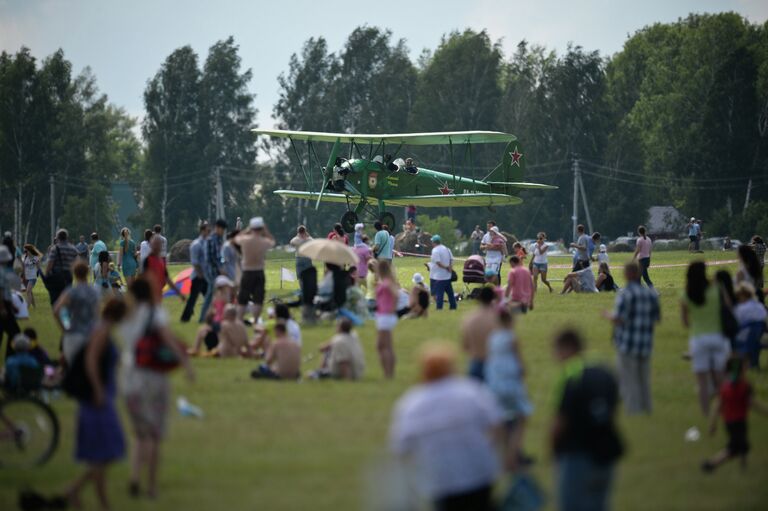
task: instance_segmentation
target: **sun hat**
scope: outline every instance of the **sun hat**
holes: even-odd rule
[[[0,263],[6,263],[12,260],[13,258],[7,246],[3,245],[0,245]]]
[[[215,288],[226,287],[234,287],[234,284],[231,279],[224,275],[220,275],[216,277],[215,282]]]
[[[490,231],[492,231],[497,234],[501,232],[500,231],[498,227],[498,226],[493,225],[490,229]]]
[[[355,223],[354,230],[357,231],[362,231],[364,228],[364,224],[362,223],[357,223],[356,225]]]
[[[690,220],[691,222],[695,221],[695,217],[691,217]]]
[[[606,252],[607,250],[607,248],[605,244],[601,244],[599,247],[600,252]]]
[[[249,227],[252,229],[260,229],[264,227],[264,222],[263,217],[258,216],[260,217],[254,217],[250,219],[249,223]]]
[[[422,284],[424,281],[424,277],[421,275],[422,274],[417,272],[416,274],[415,272],[412,278],[412,282],[415,284]]]
[[[434,243],[440,243],[441,241],[441,236],[438,234],[436,234],[431,237],[431,241]]]

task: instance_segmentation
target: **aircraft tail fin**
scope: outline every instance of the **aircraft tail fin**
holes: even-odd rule
[[[522,150],[522,146],[516,139],[507,144],[504,151],[502,161],[485,179],[486,182],[507,183],[511,183],[523,181],[525,164]]]

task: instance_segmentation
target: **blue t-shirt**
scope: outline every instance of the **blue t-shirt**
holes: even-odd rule
[[[106,245],[102,240],[97,240],[94,244],[93,248],[90,255],[90,261],[89,261],[91,268],[95,268],[98,263],[98,257],[101,252],[109,250]]]
[[[392,259],[393,249],[389,233],[383,229],[376,233],[374,240],[374,245],[378,247],[378,251],[376,254],[377,259],[383,258],[384,259]]]
[[[21,369],[24,367],[36,369],[40,367],[38,361],[29,352],[19,352],[8,357],[5,363],[5,384],[7,388],[15,390],[19,388],[21,384]]]

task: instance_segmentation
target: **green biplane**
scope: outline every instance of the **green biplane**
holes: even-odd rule
[[[316,202],[316,209],[321,201],[345,203],[348,209],[339,222],[347,232],[352,232],[361,214],[367,212],[390,226],[394,226],[394,216],[385,208],[414,206],[421,207],[494,207],[520,204],[523,200],[512,194],[521,189],[554,189],[554,186],[523,181],[525,166],[521,145],[513,134],[488,131],[470,131],[379,135],[367,134],[347,134],[278,130],[254,129],[256,134],[288,139],[300,163],[309,191],[277,190],[273,192],[285,198],[309,199]],[[454,146],[463,145],[471,156],[471,144],[486,144],[491,143],[506,143],[501,163],[481,179],[457,176],[454,169]],[[447,173],[419,167],[411,158],[401,159],[398,154],[403,145],[408,146],[448,145],[451,158],[451,172]],[[312,190],[313,178],[312,165],[305,169],[295,141],[306,142],[309,162],[313,159],[322,176],[322,184],[319,190]],[[333,143],[332,149],[326,165],[322,166],[313,146],[315,142]],[[341,156],[342,144],[349,144],[347,156]],[[388,145],[397,147],[393,153],[385,153]]]

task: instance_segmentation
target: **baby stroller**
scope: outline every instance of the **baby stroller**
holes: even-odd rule
[[[478,255],[472,255],[464,262],[463,269],[462,280],[464,284],[463,290],[461,294],[462,299],[467,298],[474,299],[479,291],[479,289],[485,282],[485,263],[483,257]],[[474,286],[470,287],[470,284],[478,284],[481,286]]]

